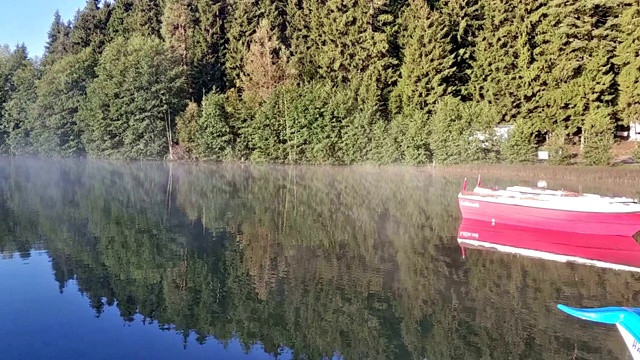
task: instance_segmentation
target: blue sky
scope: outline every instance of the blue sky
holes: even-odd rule
[[[7,44],[13,49],[16,44],[24,42],[28,49],[30,56],[40,56],[44,53],[44,48],[47,38],[47,33],[52,22],[56,8],[60,13],[64,21],[73,20],[76,11],[84,6],[87,0],[0,0],[0,45]]]

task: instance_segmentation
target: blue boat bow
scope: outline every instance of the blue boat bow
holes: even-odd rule
[[[599,323],[616,325],[622,336],[634,360],[640,360],[640,308],[616,307],[588,308],[575,308],[560,304],[556,306],[564,312],[575,317],[586,320]]]

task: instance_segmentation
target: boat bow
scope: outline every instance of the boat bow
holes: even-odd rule
[[[614,307],[591,308],[587,309],[575,308],[560,304],[556,306],[564,312],[575,317],[586,320],[599,323],[616,325],[624,340],[634,360],[640,360],[640,308]]]

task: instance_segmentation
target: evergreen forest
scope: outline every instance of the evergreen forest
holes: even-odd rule
[[[568,146],[579,143],[585,165],[610,164],[615,129],[639,120],[640,109],[640,1],[634,0],[262,0],[88,0],[72,19],[63,20],[58,12],[53,16],[43,56],[33,57],[22,43],[0,46],[0,152],[4,154],[121,159],[189,159],[304,164],[346,164],[363,163],[448,164],[498,162],[533,163],[541,146],[550,152],[550,163],[569,163]],[[499,125],[512,125],[506,140],[493,130]]]

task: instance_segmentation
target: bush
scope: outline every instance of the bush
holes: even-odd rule
[[[392,127],[393,131],[391,135],[395,138],[398,147],[398,151],[402,161],[408,164],[422,164],[429,163],[432,158],[430,143],[430,138],[429,115],[424,111],[407,111],[399,115],[392,120]]]
[[[177,117],[176,131],[177,135],[178,144],[184,148],[189,154],[194,154],[197,149],[197,141],[199,133],[199,120],[201,116],[201,112],[197,103],[190,101],[185,111]]]
[[[556,130],[548,139],[546,147],[549,153],[549,157],[548,164],[553,165],[567,165],[571,163],[571,155],[569,147],[566,144],[566,130]]]
[[[611,119],[610,115],[606,109],[600,108],[589,113],[586,118],[583,130],[584,143],[582,155],[587,165],[597,166],[610,165],[612,158],[611,150],[614,140],[614,125]]]
[[[279,87],[264,102],[257,111],[255,117],[244,130],[253,150],[251,157],[253,161],[282,161],[290,163],[317,163],[348,164],[370,160],[375,160],[377,134],[380,122],[378,109],[372,105],[358,102],[358,95],[348,86],[334,86],[328,83],[319,83],[296,87]]]
[[[233,152],[234,137],[234,133],[230,119],[231,119],[225,107],[225,96],[216,92],[211,92],[204,97],[202,104],[202,111],[198,125],[198,133],[195,152],[198,157],[219,160],[225,160],[230,158]]]
[[[501,158],[508,163],[513,163],[530,164],[535,162],[537,155],[534,139],[533,130],[529,123],[521,120],[517,120],[514,127],[510,132],[509,137],[502,145]]]
[[[457,98],[447,97],[437,105],[431,123],[431,134],[430,139],[435,163],[444,164],[476,163],[485,162],[497,162],[499,154],[499,142],[493,129],[499,120],[499,114],[487,103],[464,103]]]

